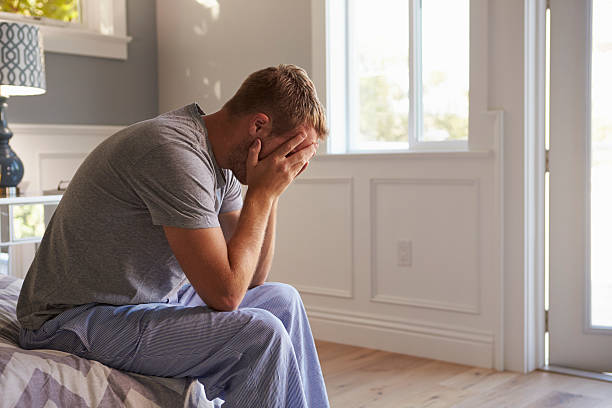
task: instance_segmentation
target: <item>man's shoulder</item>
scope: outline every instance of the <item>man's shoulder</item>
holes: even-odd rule
[[[201,144],[204,131],[200,122],[195,119],[193,112],[194,106],[188,105],[182,108],[162,114],[154,118],[134,124],[129,127],[132,138],[139,135],[146,139],[150,144],[157,145],[163,145],[169,143],[182,143],[190,145]]]
[[[190,105],[183,108],[163,114],[151,119],[136,123],[125,128],[108,139],[108,143],[114,154],[124,156],[130,164],[134,164],[155,151],[164,151],[169,155],[201,155],[202,131],[190,113]]]

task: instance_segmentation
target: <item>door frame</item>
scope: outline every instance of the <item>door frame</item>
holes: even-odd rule
[[[545,242],[545,196],[544,192],[546,161],[545,137],[546,59],[546,20],[547,0],[524,0],[525,19],[524,30],[524,158],[524,270],[525,277],[524,298],[524,371],[527,372],[544,367],[545,363]]]

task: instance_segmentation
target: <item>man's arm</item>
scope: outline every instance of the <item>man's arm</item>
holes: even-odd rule
[[[276,216],[278,203],[278,198],[273,204],[269,215],[262,247],[255,272],[249,288],[261,285],[266,281],[271,267],[274,255],[275,245]],[[219,220],[226,242],[229,242],[234,233],[238,223],[241,211],[238,210],[219,214]]]
[[[263,243],[257,267],[251,283],[250,288],[261,285],[265,282],[270,271],[274,255],[275,247],[276,223],[276,218],[278,202],[278,198],[273,204],[270,213]]]
[[[273,204],[269,217],[264,239],[256,270],[249,288],[261,285],[266,281],[271,268],[275,250],[276,222],[277,217],[278,197]],[[241,210],[237,210],[219,214],[219,220],[226,242],[229,242],[235,231],[240,217]],[[300,175],[308,166],[309,162],[306,162],[296,177]],[[290,155],[302,149],[299,145],[288,155]],[[318,141],[315,145],[315,150],[318,149]]]
[[[253,281],[262,249],[271,212],[276,200],[315,153],[317,147],[313,145],[287,157],[290,152],[304,140],[304,135],[300,134],[279,147],[275,152],[261,161],[257,159],[262,144],[258,140],[250,150],[247,165],[247,176],[249,186],[236,228],[230,240],[226,243],[222,228],[189,229],[164,226],[164,230],[170,246],[187,277],[200,297],[212,308],[227,311],[236,309]]]

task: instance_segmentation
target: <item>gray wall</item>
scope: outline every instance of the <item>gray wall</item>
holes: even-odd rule
[[[235,92],[247,75],[258,69],[282,63],[296,64],[310,71],[311,65],[311,33],[310,0],[259,0],[255,1],[235,0],[220,0],[218,16],[208,8],[194,0],[157,0],[158,23],[159,109],[163,112],[195,101],[199,102],[206,112],[212,112],[220,108]]]
[[[126,61],[51,53],[46,53],[46,67],[47,93],[40,96],[22,96],[9,99],[8,118],[10,123],[67,124],[112,125],[124,125],[143,120],[157,115],[158,103],[156,11],[155,0],[127,0],[127,30],[132,39],[128,46],[128,57]]]

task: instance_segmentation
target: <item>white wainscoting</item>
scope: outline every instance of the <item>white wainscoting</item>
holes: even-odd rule
[[[480,314],[480,192],[478,179],[397,178],[393,179],[372,179],[370,187],[371,198],[372,258],[372,301],[476,314]],[[410,244],[410,262],[406,265],[398,265],[398,244],[400,240]]]
[[[14,135],[9,144],[24,163],[24,176],[19,188],[24,192],[34,194],[40,194],[43,190],[56,189],[60,180],[70,180],[88,153],[106,138],[122,128],[117,126],[58,125],[24,124],[9,124]],[[25,244],[11,248],[11,274],[21,277],[25,275],[34,256],[35,244]]]
[[[12,148],[22,160],[25,170],[21,185],[22,189],[31,192],[37,192],[48,189],[56,188],[59,181],[71,179],[76,170],[87,154],[103,140],[122,128],[117,126],[65,125],[16,124],[9,124],[14,135],[10,142]]]
[[[503,244],[501,147],[503,116],[501,112],[491,112],[482,116],[489,129],[488,145],[468,152],[432,152],[360,155],[326,155],[315,158],[307,170],[283,195],[279,204],[278,243],[270,279],[293,284],[302,294],[315,336],[320,339],[503,370]],[[401,241],[406,248],[401,259],[397,244]]]
[[[276,252],[289,255],[278,257],[275,263],[275,270],[283,271],[283,279],[289,280],[301,293],[347,298],[353,297],[353,189],[353,180],[350,176],[343,178],[304,178],[296,180],[290,188],[292,193],[283,195],[279,203],[278,223],[284,226],[278,230]],[[297,235],[294,231],[301,231]]]

